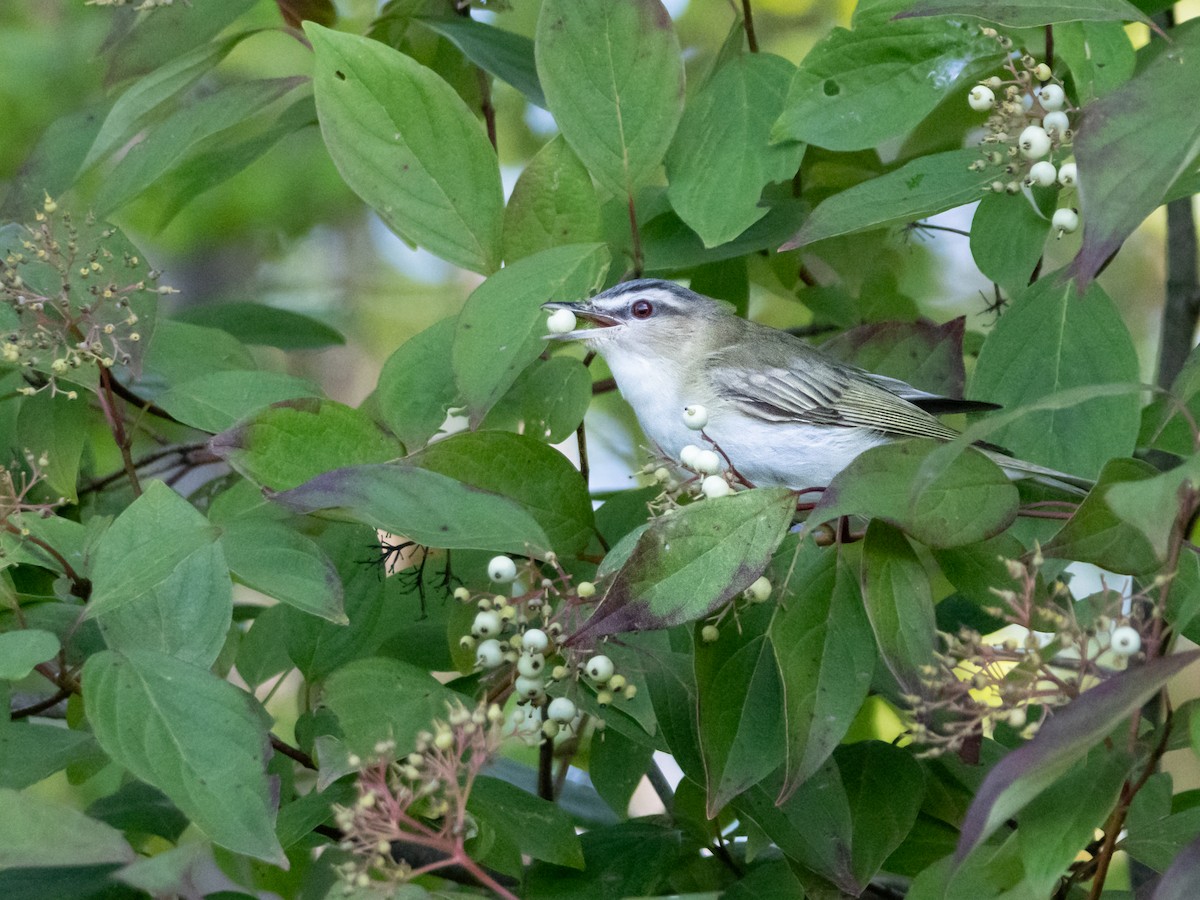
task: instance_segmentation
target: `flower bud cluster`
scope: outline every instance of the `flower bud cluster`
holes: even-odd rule
[[[1046,63],[1024,53],[1017,61],[1008,61],[1009,79],[993,76],[975,85],[968,94],[968,104],[973,110],[990,113],[986,126],[988,132],[981,141],[982,158],[971,164],[972,171],[994,173],[996,177],[985,186],[984,191],[1017,194],[1025,187],[1050,187],[1056,185],[1068,190],[1074,189],[1077,181],[1076,164],[1068,159],[1073,136],[1070,119],[1074,109],[1070,107],[1061,82]],[[1079,228],[1078,211],[1072,207],[1062,206],[1052,216],[1052,226],[1058,238]],[[1011,46],[1011,40],[986,27],[984,33]]]
[[[18,390],[28,396],[44,389],[76,399],[77,390],[60,387],[59,380],[85,385],[95,378],[86,370],[133,362],[145,325],[137,312],[150,298],[172,290],[153,286],[159,275],[123,245],[116,229],[99,225],[89,215],[81,226],[47,194],[32,226],[27,226],[18,248],[14,244],[0,262],[0,302],[14,313],[19,324],[12,331],[0,335],[0,361],[29,371],[30,385]]]

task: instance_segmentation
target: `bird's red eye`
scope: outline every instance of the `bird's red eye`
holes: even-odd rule
[[[643,299],[634,302],[631,308],[632,315],[636,318],[641,319],[646,319],[653,315],[654,311],[654,307],[652,303]]]

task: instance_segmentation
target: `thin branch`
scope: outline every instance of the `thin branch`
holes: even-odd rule
[[[743,20],[743,27],[745,31],[750,52],[755,53],[759,52],[759,48],[756,36],[750,0],[742,0]]]
[[[116,380],[108,367],[100,366],[100,389],[98,395],[101,408],[122,458],[125,472],[130,482],[135,497],[140,496],[143,492],[131,453],[131,442],[126,431],[122,413],[117,404],[114,386]]]
[[[306,753],[298,748],[291,746],[275,735],[271,733],[270,738],[270,743],[273,749],[297,762],[306,768],[317,771],[319,767],[313,759]]]
[[[640,235],[633,196],[630,194],[627,199],[628,214],[631,231],[631,247],[633,259],[633,268],[631,274],[633,278],[640,278],[644,270],[644,261]]]
[[[555,798],[554,793],[553,763],[554,755],[554,743],[552,738],[544,737],[539,746],[538,789],[538,796],[553,803]]]
[[[53,695],[29,706],[17,709],[11,711],[11,718],[15,720],[40,714],[69,698],[73,692],[64,688],[60,688]]]
[[[662,803],[668,815],[672,815],[674,807],[674,792],[658,764],[652,761],[646,772],[647,779]]]

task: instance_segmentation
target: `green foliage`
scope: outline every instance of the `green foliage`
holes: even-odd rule
[[[544,0],[539,5],[391,0],[368,22],[366,6],[317,0],[207,0],[190,4],[16,3],[3,11],[0,159],[0,427],[11,453],[0,473],[0,694],[0,894],[33,897],[192,896],[219,871],[224,895],[600,897],[835,897],[881,890],[914,898],[1114,896],[1131,884],[1160,898],[1192,896],[1200,864],[1197,800],[1158,769],[1164,752],[1200,748],[1197,703],[1165,703],[1164,686],[1198,659],[1175,641],[1199,636],[1200,350],[1148,397],[1142,322],[1156,319],[1157,273],[1129,276],[1127,238],[1158,207],[1198,189],[1197,23],[1138,32],[1165,3],[865,0],[842,22],[825,6],[694,1],[673,20],[659,0]],[[949,399],[914,396],[965,435],[887,443],[852,458],[819,496],[727,478],[706,496],[699,470],[662,456],[625,423],[603,363],[546,337],[545,303],[575,301],[637,276],[677,279],[774,325],[806,329],[833,358]],[[1053,112],[1059,87],[1070,133],[1054,132],[1039,183],[1017,137]],[[681,770],[674,789],[659,767],[665,752]],[[1081,238],[1061,215],[1077,209]]]

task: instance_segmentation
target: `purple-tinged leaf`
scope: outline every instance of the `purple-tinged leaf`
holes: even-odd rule
[[[960,317],[941,325],[922,319],[911,322],[878,322],[855,327],[822,344],[821,349],[843,361],[877,374],[903,380],[922,390],[938,393],[948,397],[962,397],[965,386],[965,372],[963,362],[963,341],[966,317]]]
[[[592,616],[571,639],[571,643],[585,644],[605,635],[670,627],[707,616],[746,588],[763,572],[791,522],[795,506],[795,493],[779,487],[747,491],[687,506],[655,522],[642,533],[628,559],[613,578]]]
[[[1084,108],[1077,127],[1073,147],[1078,167],[1083,243],[1069,271],[1078,280],[1081,291],[1088,285],[1112,255],[1149,214],[1163,203],[1168,189],[1195,161],[1200,151],[1200,104],[1194,103],[1195,86],[1200,83],[1200,21],[1194,20],[1172,30],[1170,46],[1162,47],[1129,82]]]
[[[994,832],[997,827],[1021,809],[1064,773],[1177,673],[1200,658],[1200,650],[1159,658],[1115,676],[1078,697],[1046,722],[1031,741],[1008,754],[992,769],[978,791],[962,826],[956,857],[960,861]]]
[[[1176,857],[1174,861],[1160,879],[1150,900],[1192,900],[1196,894],[1197,886],[1200,882],[1200,836],[1186,846]]]

